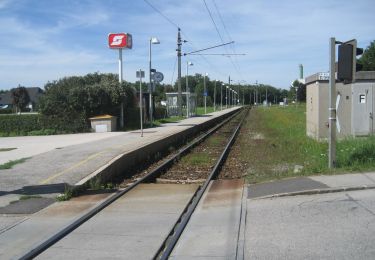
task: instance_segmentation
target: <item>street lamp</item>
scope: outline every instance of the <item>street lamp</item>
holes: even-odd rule
[[[225,97],[226,101],[226,110],[228,107],[228,86],[226,86],[226,99]]]
[[[216,111],[216,84],[218,80],[215,80],[214,89],[214,111]]]
[[[223,103],[222,102],[223,102],[222,98],[223,100],[222,92],[222,88],[224,84],[223,82],[221,85],[220,83],[220,91],[221,93],[220,94],[221,98],[221,103],[220,101],[221,107],[221,111],[223,108]]]
[[[259,87],[257,79],[255,84],[256,86],[256,103],[258,106],[259,102],[258,95],[260,95]]]
[[[231,94],[232,90],[229,86],[228,93],[229,96],[228,97],[229,109],[231,106]]]
[[[206,82],[206,76],[208,76],[208,73],[205,73],[204,78],[204,100],[205,114],[207,113],[206,104],[207,97]]]
[[[191,63],[193,62],[187,61],[186,70],[186,89],[187,95],[186,99],[187,105],[187,118],[191,117],[190,116],[190,89],[188,85],[188,74],[189,76],[188,70],[189,66],[193,66],[195,64]]]
[[[151,45],[154,44],[160,44],[160,41],[155,37],[151,37],[149,41],[149,115],[151,127],[153,123],[152,114],[153,116],[152,95],[152,80],[151,73],[152,75],[151,57],[152,56],[151,49]]]

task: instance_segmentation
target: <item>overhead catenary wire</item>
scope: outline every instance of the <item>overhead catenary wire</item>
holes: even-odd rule
[[[156,12],[161,16],[169,23],[175,27],[177,28],[181,28],[182,27],[180,26],[162,12],[154,5],[149,2],[151,1],[145,0],[143,1],[149,6]],[[207,58],[201,55],[199,55],[202,60],[213,70],[217,72],[219,74],[224,74],[223,72],[210,62],[209,62]],[[198,49],[197,48],[182,29],[181,30],[181,32],[185,39],[186,38],[188,40],[187,43],[191,45],[194,49]],[[174,73],[173,71],[172,81],[173,81]],[[175,64],[174,66],[174,72],[175,70]]]
[[[179,26],[169,18],[165,15],[158,9],[147,0],[145,0],[143,1],[149,5],[149,6],[163,17],[171,24],[177,28],[179,28]]]
[[[227,54],[222,54],[206,53],[200,53],[198,54],[192,53],[188,55],[210,55],[225,56],[229,56],[227,57],[232,56],[237,56],[235,55],[239,56],[243,56],[247,54],[239,54],[235,53]]]
[[[207,13],[208,13],[212,23],[213,23],[215,29],[222,43],[224,43],[223,37],[222,36],[212,15],[212,14],[205,0],[203,0],[203,2],[207,11]],[[230,60],[233,67],[238,74],[241,74],[238,71],[238,69],[234,63],[231,57],[230,56]]]
[[[212,23],[213,23],[217,33],[219,36],[222,42],[223,44],[224,42],[224,41],[216,24],[215,20],[214,20],[210,10],[207,5],[206,1],[204,0],[203,0],[204,4],[209,15],[211,19]]]
[[[225,24],[220,11],[217,5],[215,0],[212,0],[213,3],[219,18],[223,26],[224,30],[225,31],[227,36],[230,42],[231,41],[232,41],[231,35],[230,35],[228,30]],[[231,61],[237,72],[242,80],[243,80],[243,75],[241,71],[239,64],[238,66],[238,61],[235,56],[235,61],[236,65],[234,64],[232,60]],[[234,53],[236,53],[235,46],[236,45],[231,45],[232,51]]]
[[[189,55],[195,53],[196,53],[207,50],[223,46],[234,43],[234,41],[230,42],[221,44],[206,48],[199,50],[193,51],[188,53],[184,53],[184,56]]]

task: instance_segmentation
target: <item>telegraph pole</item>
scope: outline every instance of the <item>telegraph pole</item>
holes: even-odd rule
[[[178,113],[179,117],[182,117],[182,100],[181,81],[181,48],[182,42],[180,32],[180,28],[178,28],[177,44],[177,48],[178,66],[178,105]]]

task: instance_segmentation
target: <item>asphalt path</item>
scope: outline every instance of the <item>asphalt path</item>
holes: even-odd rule
[[[245,259],[375,259],[375,189],[367,190],[300,196],[259,199],[247,199],[246,236]]]

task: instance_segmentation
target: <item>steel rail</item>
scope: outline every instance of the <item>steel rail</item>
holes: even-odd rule
[[[157,259],[164,260],[168,259],[179,239],[181,235],[188,223],[194,211],[201,199],[208,186],[213,178],[216,177],[220,170],[227,157],[231,147],[233,144],[241,126],[248,113],[249,109],[247,111],[237,126],[232,135],[221,155],[217,161],[213,169],[203,185],[196,193],[195,196],[191,199],[190,204],[185,208],[186,210],[180,216],[178,220],[175,225],[170,232],[168,237],[165,240],[157,252],[152,259]]]
[[[73,231],[98,213],[118,199],[141,183],[149,181],[149,180],[157,177],[161,173],[170,167],[176,161],[183,155],[189,152],[193,148],[229,121],[242,110],[239,110],[214,127],[210,129],[199,137],[194,140],[193,142],[178,150],[178,152],[159,166],[145,176],[136,181],[130,185],[126,188],[114,194],[97,206],[92,209],[88,212],[49,238],[39,244],[19,258],[22,260],[33,259]]]

